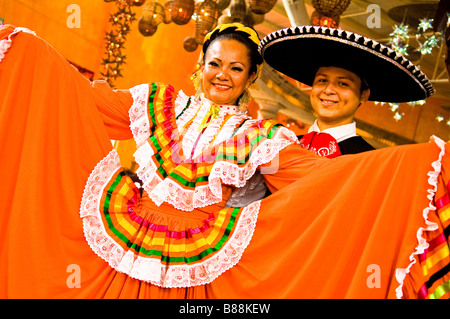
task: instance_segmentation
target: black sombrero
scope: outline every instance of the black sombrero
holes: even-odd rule
[[[385,102],[406,102],[422,100],[432,95],[435,91],[427,76],[404,56],[388,47],[372,39],[345,30],[314,26],[298,26],[275,31],[269,34],[262,39],[259,45],[259,50],[264,59],[270,66],[292,78],[308,85],[312,85],[315,73],[320,66],[338,66],[356,73],[366,81],[370,88],[370,100]]]

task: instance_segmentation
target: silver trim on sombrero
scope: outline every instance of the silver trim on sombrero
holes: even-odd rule
[[[390,63],[395,65],[402,70],[419,84],[427,98],[436,92],[431,83],[424,73],[415,65],[401,54],[384,45],[377,41],[346,30],[329,28],[320,26],[307,26],[299,26],[282,29],[273,32],[263,38],[258,47],[260,54],[264,57],[264,51],[273,44],[279,42],[299,38],[322,38],[350,45],[369,52],[381,58]],[[364,45],[357,43],[362,37],[364,40]],[[325,34],[326,29],[330,31],[330,34]],[[354,40],[349,39],[353,34]],[[394,58],[389,56],[395,54]]]

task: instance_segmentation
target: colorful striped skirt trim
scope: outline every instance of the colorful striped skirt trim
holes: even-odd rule
[[[239,261],[253,234],[260,205],[259,201],[242,208],[225,208],[209,214],[205,213],[204,218],[176,218],[177,209],[172,208],[168,215],[160,208],[150,201],[142,201],[139,191],[129,176],[122,170],[117,152],[113,150],[97,165],[89,178],[84,191],[80,212],[83,221],[85,237],[95,253],[108,262],[111,267],[132,277],[163,287],[188,287],[210,283],[221,274],[235,265]]]
[[[424,276],[427,280],[420,289],[418,294],[418,298],[425,299],[429,299],[450,298],[450,249],[449,245],[450,227],[450,201],[447,193],[435,202],[437,211],[436,217],[436,223],[439,227],[433,233],[427,234],[428,248],[421,254],[417,256]],[[450,183],[447,183],[446,191],[450,192]]]

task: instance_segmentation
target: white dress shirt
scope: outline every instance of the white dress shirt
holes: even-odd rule
[[[313,132],[311,131],[326,133],[330,134],[334,138],[335,138],[338,143],[351,137],[358,136],[356,133],[356,122],[352,122],[352,123],[335,127],[323,130],[323,131],[320,130],[317,124],[317,120],[316,120],[313,125],[309,128],[308,133]]]

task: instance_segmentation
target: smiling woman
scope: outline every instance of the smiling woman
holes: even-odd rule
[[[238,29],[235,33],[227,32],[225,28],[219,26],[215,32],[211,32],[205,39],[205,42],[202,48],[202,62],[201,69],[194,74],[194,84],[197,89],[197,95],[203,91],[208,99],[218,98],[217,104],[229,104],[240,105],[240,110],[245,111],[250,95],[248,88],[250,88],[259,76],[263,62],[261,57],[257,51],[257,44],[259,44],[259,39],[256,32],[242,36],[244,31]]]
[[[238,99],[246,89],[248,89],[256,77],[256,72],[250,73],[252,60],[250,58],[249,49],[241,41],[231,40],[217,40],[211,43],[206,53],[202,68],[203,78],[202,84],[207,98],[218,104],[236,105]]]

